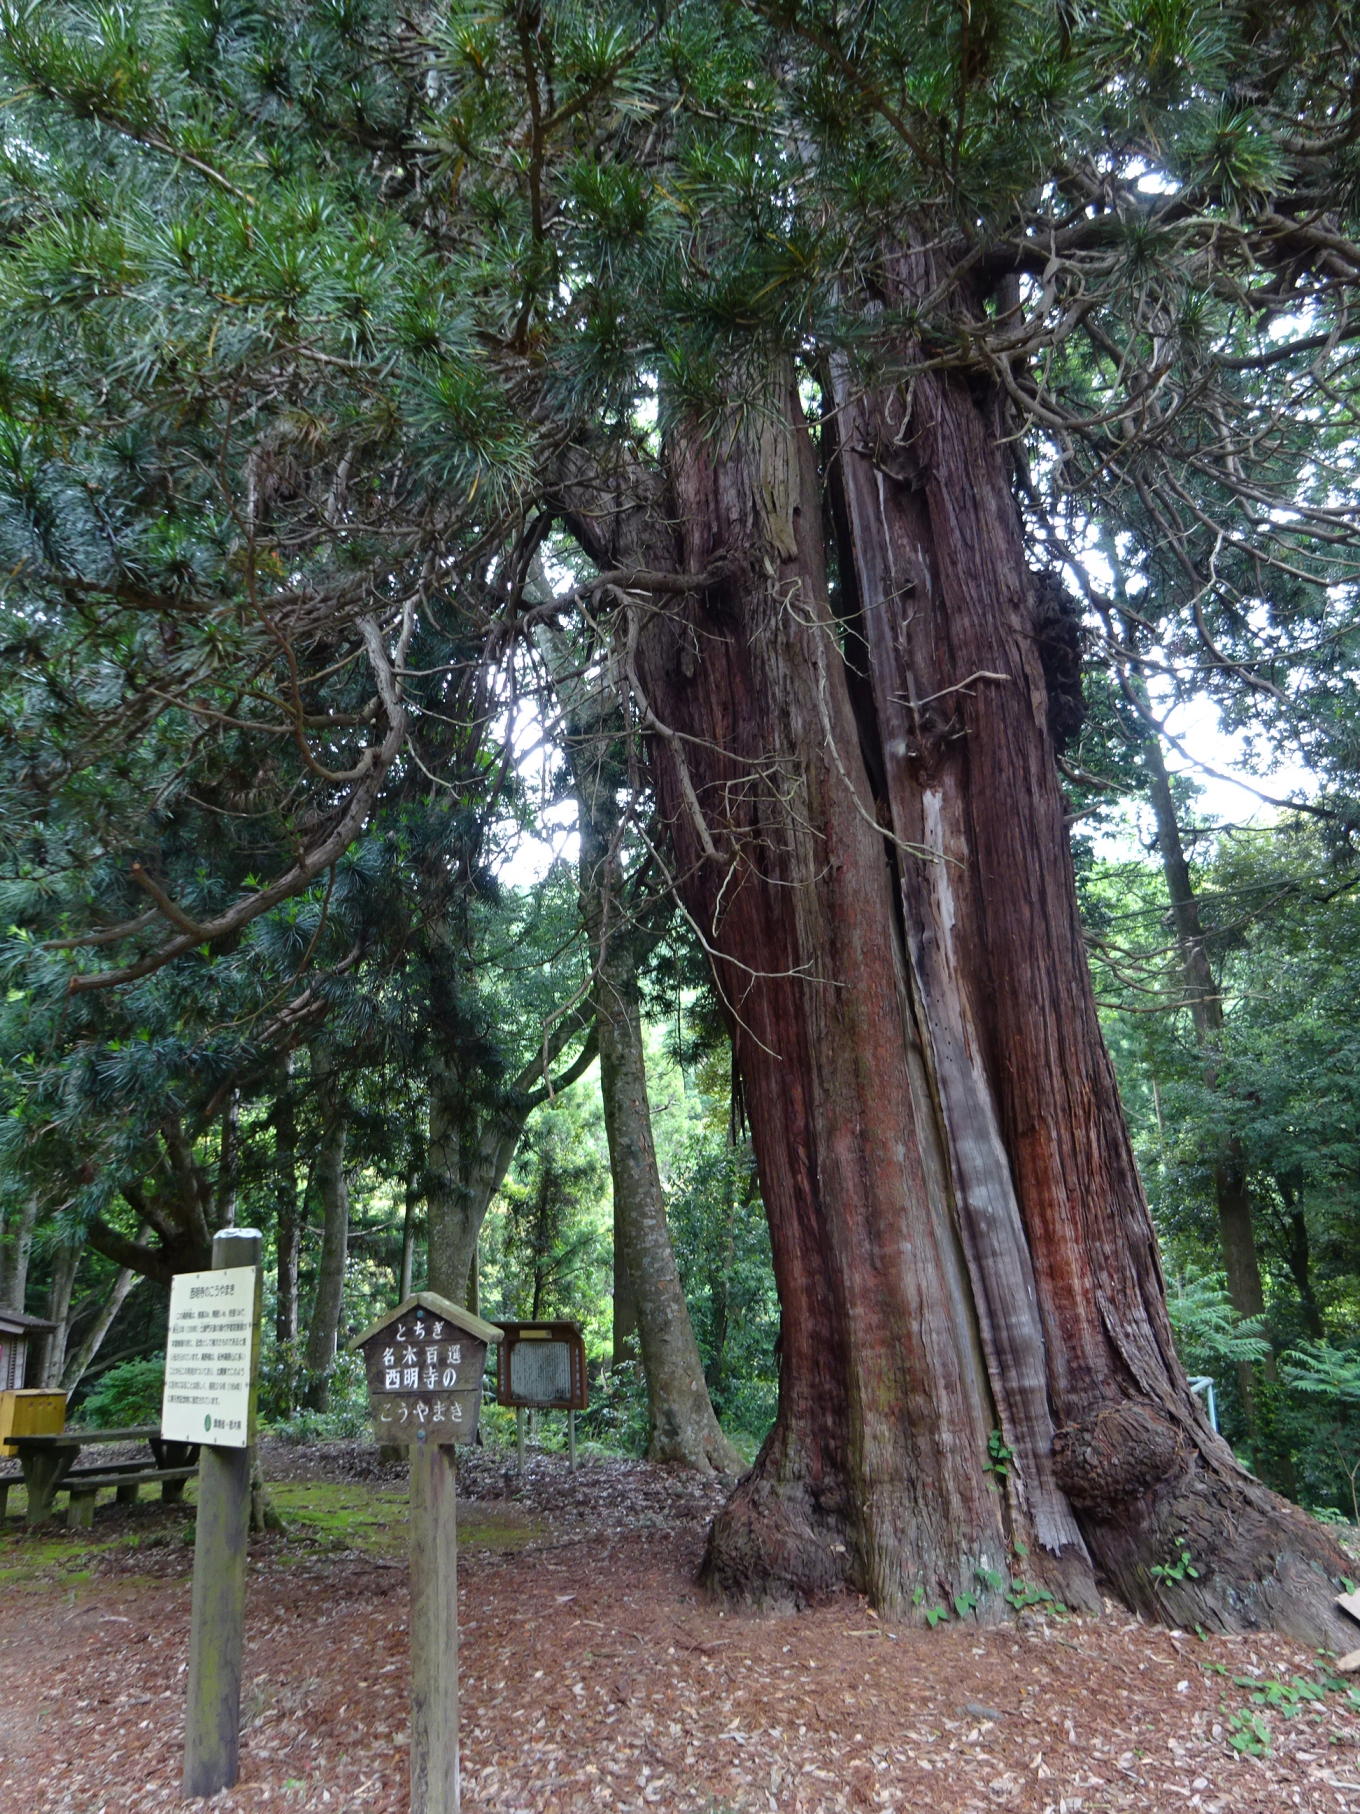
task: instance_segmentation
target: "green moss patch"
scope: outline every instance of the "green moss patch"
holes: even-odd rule
[[[363,1483],[312,1482],[269,1483],[268,1492],[272,1505],[284,1521],[290,1536],[324,1547],[392,1557],[405,1554],[406,1541],[407,1493],[401,1488],[369,1486]]]
[[[269,1496],[291,1535],[329,1549],[352,1550],[389,1559],[403,1559],[407,1549],[408,1494],[405,1488],[334,1482],[285,1482],[269,1484]],[[545,1535],[545,1521],[517,1506],[469,1502],[458,1506],[459,1543],[461,1548],[506,1551],[519,1550]]]

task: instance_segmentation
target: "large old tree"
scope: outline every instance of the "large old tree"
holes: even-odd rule
[[[281,734],[266,667],[306,741],[331,674],[367,663],[375,698],[346,722],[363,746],[319,770],[313,830],[278,889],[322,872],[400,753],[413,628],[454,618],[500,653],[554,610],[596,625],[649,750],[669,839],[658,853],[710,954],[731,1025],[771,1225],[783,1311],[780,1416],[712,1535],[706,1572],[723,1589],[779,1601],[851,1581],[893,1613],[951,1603],[995,1616],[1015,1574],[1083,1606],[1108,1582],[1132,1605],[1175,1621],[1331,1635],[1335,1553],[1312,1525],[1244,1474],[1194,1406],[1170,1342],[1156,1250],[1095,1019],[1072,888],[1058,757],[1078,713],[1077,591],[1100,613],[1096,526],[1122,562],[1145,644],[1219,690],[1294,690],[1353,584],[1351,345],[1360,121],[1345,14],[1217,3],[748,5],[427,7],[293,0],[271,21],[220,0],[107,12],[9,3],[0,20],[12,80],[6,405],[32,438],[11,460],[9,537],[30,595],[50,611],[174,626],[176,661],[156,696],[202,723]],[[77,989],[149,966],[240,930],[259,896],[227,904],[205,928],[154,894],[149,915],[94,914]],[[554,524],[574,535],[598,574],[547,608],[524,588]],[[144,696],[158,657],[138,630],[119,709]]]

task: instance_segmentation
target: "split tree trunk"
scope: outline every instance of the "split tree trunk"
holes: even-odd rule
[[[1035,599],[994,428],[962,382],[923,374],[908,395],[860,395],[836,382],[838,446],[826,449],[846,623],[832,618],[821,541],[824,498],[790,371],[717,439],[681,427],[669,446],[673,571],[722,575],[681,602],[635,607],[634,661],[683,898],[710,947],[734,1036],[771,1231],[783,1316],[780,1413],[759,1460],[714,1525],[705,1567],[710,1583],[750,1599],[795,1601],[847,1581],[894,1615],[975,1603],[980,1617],[1004,1615],[1003,1584],[1020,1573],[1072,1604],[1095,1605],[1099,1580],[1150,1615],[1229,1630],[1264,1622],[1312,1639],[1340,1637],[1330,1598],[1342,1558],[1314,1526],[1246,1475],[1205,1422],[1174,1355],[1157,1252],[1095,1013],[1077,914],[1037,640]],[[567,517],[592,555],[613,566],[662,565],[657,512],[616,510],[608,521],[585,505]],[[1177,1580],[1152,1573],[1185,1547],[1200,1573]]]

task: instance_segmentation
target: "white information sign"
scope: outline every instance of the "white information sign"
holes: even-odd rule
[[[256,1317],[257,1267],[239,1267],[176,1275],[172,1280],[161,1433],[167,1440],[243,1448],[251,1441],[250,1414],[258,1327]]]

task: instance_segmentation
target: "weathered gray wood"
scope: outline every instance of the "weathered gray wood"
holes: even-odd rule
[[[106,1472],[73,1470],[60,1482],[57,1490],[66,1489],[69,1494],[67,1528],[91,1528],[98,1490],[114,1488],[117,1503],[132,1503],[137,1500],[139,1488],[144,1483],[161,1482],[163,1502],[176,1502],[182,1495],[184,1485],[197,1471],[196,1465],[177,1468],[138,1468]]]
[[[26,1522],[31,1526],[40,1525],[51,1515],[56,1494],[70,1476],[106,1471],[97,1465],[80,1467],[73,1465],[84,1447],[105,1444],[119,1444],[156,1438],[158,1428],[154,1425],[106,1430],[68,1430],[52,1433],[11,1436],[10,1441],[18,1454],[28,1496]]]
[[[426,1441],[411,1446],[409,1527],[411,1692],[410,1814],[459,1814],[456,1470],[453,1449]]]
[[[239,1717],[252,1449],[204,1445],[200,1455],[182,1791],[186,1797],[207,1797],[236,1782],[239,1768]],[[262,1241],[257,1231],[228,1229],[215,1235],[213,1250],[214,1270],[260,1264]],[[259,1289],[257,1276],[256,1323],[259,1315]],[[252,1379],[251,1413],[253,1422],[254,1392]]]
[[[26,1523],[30,1528],[43,1524],[51,1514],[57,1489],[74,1459],[74,1450],[54,1450],[48,1453],[25,1455],[21,1463],[28,1494],[26,1516]]]

